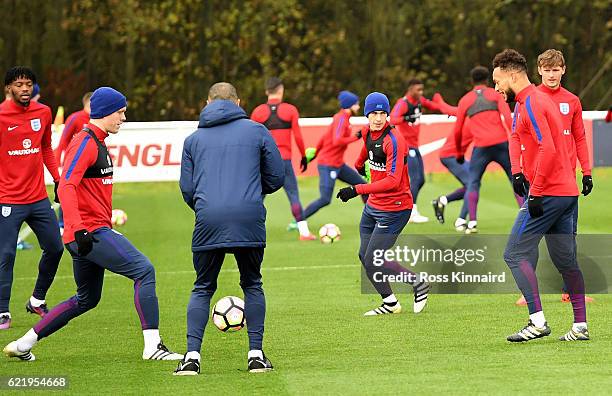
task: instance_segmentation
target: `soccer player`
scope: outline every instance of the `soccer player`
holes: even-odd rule
[[[17,66],[7,71],[5,78],[5,86],[10,96],[10,100],[5,100],[0,109],[0,161],[2,169],[0,173],[0,316],[0,330],[11,327],[11,315],[9,309],[18,234],[23,222],[27,223],[37,237],[43,252],[38,267],[38,277],[32,295],[26,304],[26,311],[44,317],[47,312],[46,295],[55,277],[63,251],[57,220],[48,198],[44,182],[44,170],[43,166],[47,168],[55,183],[55,199],[57,203],[57,186],[59,175],[51,144],[51,130],[52,116],[49,106],[31,101],[33,88],[37,78],[30,68]]]
[[[266,126],[271,133],[279,149],[285,165],[285,177],[284,188],[290,203],[291,211],[297,224],[301,241],[316,240],[315,236],[310,233],[299,197],[298,185],[291,161],[292,150],[291,141],[292,134],[302,157],[301,162],[301,171],[304,172],[307,168],[308,162],[305,151],[304,144],[299,123],[299,113],[295,105],[283,102],[284,92],[284,86],[282,80],[273,76],[266,81],[266,94],[268,98],[267,103],[256,106],[251,115],[251,119]]]
[[[243,109],[239,107],[240,102],[235,87],[223,82],[215,84],[210,88],[206,106],[201,112],[198,130],[186,138],[182,155],[180,185],[184,200],[195,213],[196,218],[192,241],[193,261],[197,276],[187,310],[187,353],[175,371],[175,375],[197,375],[200,371],[200,352],[205,328],[209,317],[210,301],[217,288],[217,279],[226,254],[234,254],[240,274],[240,285],[245,295],[245,315],[249,337],[248,368],[249,372],[263,372],[272,370],[272,364],[262,351],[266,303],[261,278],[261,269],[266,241],[264,194],[270,194],[280,189],[286,179],[285,165],[271,135],[262,125],[248,119]]]
[[[405,169],[407,161],[407,148],[403,137],[392,128],[386,120],[390,110],[389,101],[383,93],[373,92],[366,97],[364,111],[370,126],[365,130],[363,138],[365,142],[355,165],[358,170],[364,170],[365,160],[369,161],[371,184],[360,184],[343,188],[338,192],[337,197],[345,202],[360,195],[369,194],[368,200],[364,208],[360,224],[360,241],[359,258],[370,281],[382,298],[381,306],[366,312],[365,316],[401,313],[401,306],[391,289],[389,282],[375,279],[375,273],[382,268],[374,266],[374,255],[376,251],[385,251],[393,247],[398,237],[409,220],[411,214],[412,200],[408,175]],[[415,274],[394,261],[388,261],[383,264],[384,269],[412,276],[412,281],[408,282],[414,289],[414,300],[413,311],[419,314],[425,307],[430,286],[426,283],[417,280]]]
[[[458,163],[463,163],[465,154],[462,137],[463,127],[466,118],[470,118],[470,130],[473,136],[474,147],[469,166],[469,179],[467,195],[470,221],[468,223],[465,233],[477,233],[477,207],[482,178],[488,164],[492,162],[498,163],[503,169],[512,184],[511,166],[508,150],[508,133],[511,127],[511,115],[509,107],[500,94],[493,89],[487,86],[489,70],[481,65],[471,69],[471,78],[474,85],[473,90],[464,95],[458,103],[457,118],[453,132],[455,139]],[[523,202],[523,197],[515,196],[520,206]]]
[[[493,64],[493,78],[496,90],[501,93],[508,102],[516,100],[512,130],[510,150],[513,165],[519,167],[530,185],[528,199],[518,213],[504,253],[504,259],[511,270],[516,282],[526,299],[529,311],[529,322],[523,329],[507,337],[510,342],[523,342],[551,335],[542,309],[535,270],[539,242],[544,235],[550,256],[567,286],[573,308],[574,322],[572,328],[559,339],[563,341],[588,340],[589,336],[586,323],[585,290],[583,276],[576,259],[576,248],[573,219],[578,198],[575,174],[566,146],[561,119],[557,107],[547,95],[530,83],[527,73],[527,63],[523,55],[512,49],[506,49],[494,57]]]
[[[397,100],[390,115],[390,123],[396,127],[403,136],[408,148],[408,161],[407,166],[409,174],[411,193],[414,202],[410,222],[417,223],[424,223],[430,221],[427,217],[420,214],[417,208],[417,199],[419,192],[425,183],[424,164],[419,149],[420,119],[423,107],[430,110],[440,111],[441,107],[438,103],[423,97],[424,85],[420,79],[412,79],[408,81],[408,86],[406,94]]]
[[[344,163],[344,154],[349,144],[360,139],[360,132],[353,134],[351,130],[350,117],[357,114],[359,107],[359,98],[354,93],[347,91],[341,91],[338,98],[341,109],[333,117],[332,123],[318,142],[315,153],[318,160],[319,185],[320,197],[308,205],[304,211],[304,218],[307,219],[323,207],[330,204],[336,179],[352,185],[367,183],[354,169]]]
[[[134,280],[134,303],[142,326],[144,341],[143,360],[180,360],[182,355],[170,352],[161,340],[158,329],[159,319],[158,303],[155,288],[155,270],[150,261],[121,234],[111,228],[113,165],[104,141],[109,134],[116,134],[125,120],[127,102],[124,95],[108,86],[96,89],[91,98],[91,121],[69,144],[66,157],[67,168],[62,173],[58,192],[65,212],[65,231],[62,238],[73,259],[74,276],[78,293],[54,308],[21,338],[8,344],[4,349],[5,355],[27,361],[36,360],[31,350],[39,341],[67,325],[69,321],[95,307],[101,298],[105,269]]]

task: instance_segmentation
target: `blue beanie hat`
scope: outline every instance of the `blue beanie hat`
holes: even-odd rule
[[[364,113],[366,117],[372,112],[377,111],[383,111],[389,114],[390,112],[390,106],[388,98],[384,94],[377,92],[372,92],[366,97],[365,102]]]
[[[90,102],[91,109],[90,118],[95,119],[101,119],[127,106],[126,97],[118,91],[109,87],[101,87],[96,89],[91,97]]]
[[[344,90],[339,93],[338,98],[340,105],[342,109],[347,109],[351,107],[359,102],[359,97],[353,93],[349,91]]]
[[[31,97],[35,97],[36,96],[40,93],[40,87],[36,82],[33,87],[33,91],[32,92]]]

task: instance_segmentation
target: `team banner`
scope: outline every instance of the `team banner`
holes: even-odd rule
[[[183,143],[186,137],[197,129],[198,121],[171,121],[167,122],[129,122],[124,124],[118,134],[109,136],[106,141],[114,166],[114,182],[123,182],[179,181],[180,173],[180,165]],[[421,115],[420,151],[423,158],[426,173],[447,171],[439,161],[438,150],[442,147],[453,128],[455,117],[439,115]],[[330,116],[325,118],[301,118],[300,124],[304,142],[306,147],[316,147],[317,143],[333,120]],[[299,166],[301,155],[294,142],[292,152],[295,171],[298,176],[317,176],[316,160],[310,164],[306,172],[300,173]],[[590,152],[592,153],[592,119],[605,117],[605,112],[585,112],[585,125]],[[360,141],[349,145],[344,157],[347,164],[352,166],[361,148]],[[351,117],[351,124],[355,131],[368,123],[366,117]],[[57,146],[61,136],[59,132],[53,134],[53,147]],[[51,176],[45,171],[46,183],[52,184]],[[494,168],[498,165],[490,165]]]
[[[536,277],[540,293],[560,293],[564,283],[560,270],[573,268],[573,257],[556,253],[576,243],[576,261],[583,274],[587,294],[611,293],[612,267],[609,263],[612,256],[612,235],[597,234],[579,235],[574,239],[574,235],[522,235],[521,238],[541,239],[538,252],[529,252],[528,257],[512,255],[512,250],[506,249],[510,237],[506,235],[401,235],[394,244],[395,236],[387,235],[373,235],[369,245],[382,247],[370,249],[363,257],[361,276],[362,292],[368,294],[377,293],[376,289],[383,290],[387,281],[394,291],[412,293],[412,285],[421,281],[428,282],[432,287],[432,292],[440,294],[474,294],[519,293],[514,276],[526,276],[524,265],[536,266]]]

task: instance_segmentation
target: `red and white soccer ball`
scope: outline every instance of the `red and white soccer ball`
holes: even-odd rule
[[[334,224],[329,223],[321,227],[319,231],[319,237],[321,242],[325,244],[330,244],[336,242],[340,240],[341,234],[339,227]]]
[[[125,224],[127,222],[128,218],[127,214],[122,210],[120,209],[114,209],[113,208],[112,213],[111,221],[114,226],[121,226]]]
[[[218,329],[224,332],[234,332],[242,329],[245,325],[244,305],[244,301],[238,297],[232,296],[226,296],[217,301],[213,308],[212,318],[213,322]]]

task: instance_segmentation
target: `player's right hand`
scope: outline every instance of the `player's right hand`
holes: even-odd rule
[[[365,163],[364,164],[361,168],[356,168],[357,171],[360,175],[365,177],[366,176]]]
[[[582,182],[583,188],[581,193],[585,196],[586,196],[592,192],[593,186],[592,176],[590,175],[584,175],[582,179]]]
[[[309,162],[306,156],[303,156],[301,160],[301,171],[302,173],[306,171],[307,170],[308,162]]]
[[[463,154],[461,154],[456,156],[456,161],[460,164],[464,164],[465,162],[465,158]]]
[[[523,173],[521,172],[512,175],[512,179],[513,189],[515,193],[516,194],[521,197],[525,197],[527,195],[528,191],[528,183]]]
[[[75,241],[78,247],[78,252],[77,252],[79,256],[85,256],[90,253],[93,248],[93,243],[99,241],[93,236],[94,235],[85,229],[75,231],[74,236],[75,234]]]
[[[533,218],[537,218],[543,216],[544,212],[543,204],[542,203],[543,197],[537,196],[530,196],[528,200],[528,207],[529,215]]]
[[[59,182],[55,181],[57,182],[54,182],[54,202],[59,204],[60,203],[58,194],[58,190]]]

